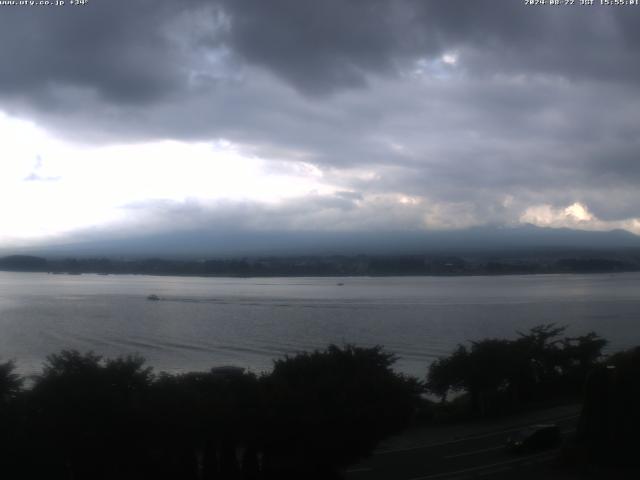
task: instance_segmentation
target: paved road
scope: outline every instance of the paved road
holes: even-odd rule
[[[347,480],[443,480],[453,478],[476,478],[495,473],[510,470],[516,471],[537,463],[550,461],[556,452],[550,451],[517,455],[505,451],[504,445],[509,433],[520,430],[522,427],[514,427],[453,440],[379,451],[362,463],[349,469],[346,473]],[[577,415],[572,415],[559,418],[550,418],[546,421],[557,423],[564,434],[569,433],[575,430]]]

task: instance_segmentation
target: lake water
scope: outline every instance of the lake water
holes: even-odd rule
[[[400,356],[396,370],[423,377],[431,360],[450,352],[458,343],[489,337],[516,337],[516,330],[525,330],[537,324],[555,322],[569,327],[567,333],[574,336],[593,330],[610,340],[609,352],[640,344],[640,274],[455,277],[204,278],[111,275],[56,275],[0,272],[0,360],[15,359],[23,373],[38,373],[46,356],[65,348],[92,350],[107,357],[140,352],[157,371],[203,370],[218,365],[239,365],[257,373],[269,370],[275,358],[336,343],[354,343],[365,347],[380,344]],[[160,301],[148,301],[150,293],[160,297]]]

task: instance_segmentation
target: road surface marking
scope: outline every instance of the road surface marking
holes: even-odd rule
[[[503,449],[506,447],[503,445],[499,445],[499,446],[488,448],[471,451],[458,454],[449,455],[444,457],[445,459],[449,459],[466,456],[469,456],[481,453]],[[560,432],[562,435],[566,435],[572,433],[576,431],[576,429],[569,430],[565,430]]]
[[[484,465],[477,466],[455,471],[451,471],[412,478],[408,480],[428,480],[452,476],[474,472],[479,472],[496,467],[504,467],[508,465],[514,465],[520,463],[524,464],[524,462],[536,459],[542,459],[546,456],[549,459],[553,458],[556,452],[549,453],[549,452],[539,454],[507,461]]]
[[[490,437],[501,434],[520,430],[528,425],[537,423],[554,422],[558,422],[571,419],[578,418],[580,415],[573,415],[569,416],[553,419],[548,419],[519,426],[492,432],[490,433],[475,435],[442,442],[424,444],[411,447],[377,451],[372,454],[375,455],[381,455],[400,452],[410,451],[433,447],[449,445],[462,442],[469,440],[473,440]]]
[[[504,448],[505,447],[501,445],[494,447],[488,448],[457,454],[445,456],[444,458],[446,459],[450,459],[459,457],[468,456],[491,451],[499,450]]]

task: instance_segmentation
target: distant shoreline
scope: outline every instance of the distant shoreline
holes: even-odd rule
[[[501,258],[415,255],[397,256],[348,256],[275,258],[196,260],[143,259],[137,260],[118,260],[103,258],[83,258],[49,259],[41,257],[17,255],[0,258],[0,271],[43,273],[54,275],[137,275],[212,278],[325,277],[449,277],[566,274],[601,274],[640,272],[640,257],[601,256],[547,257],[538,258],[518,257]]]
[[[473,277],[538,276],[545,275],[599,275],[629,273],[638,273],[640,269],[600,270],[579,270],[569,271],[565,270],[523,271],[514,271],[498,272],[484,271],[462,272],[444,272],[440,273],[426,272],[422,273],[392,272],[388,273],[358,272],[316,273],[311,272],[289,273],[231,273],[199,273],[128,271],[106,272],[88,270],[76,272],[1,268],[0,268],[0,272],[15,273],[37,273],[50,275],[71,276],[93,275],[104,276],[137,275],[141,276],[162,277],[209,278],[297,278],[301,277],[320,278],[343,278],[347,277],[364,278],[413,277],[448,278]]]

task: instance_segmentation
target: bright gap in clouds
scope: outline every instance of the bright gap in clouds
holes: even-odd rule
[[[208,212],[227,209],[230,215],[243,214],[241,210],[228,207],[244,203],[263,206],[247,214],[260,216],[259,221],[248,219],[244,225],[281,229],[369,230],[458,229],[481,225],[487,221],[478,212],[474,203],[408,193],[396,188],[385,188],[384,183],[404,174],[401,167],[380,165],[357,168],[320,169],[307,163],[286,158],[275,161],[242,154],[234,144],[223,140],[193,143],[166,140],[145,143],[91,146],[64,141],[49,134],[35,124],[14,118],[0,112],[0,246],[16,246],[68,236],[75,232],[95,228],[136,232],[156,228],[179,228],[180,206]],[[502,203],[504,224],[529,223],[544,227],[566,227],[587,230],[603,230],[622,228],[640,234],[640,220],[603,221],[591,212],[587,204],[578,202],[563,206],[546,203],[521,202],[510,193]],[[165,210],[173,213],[171,218],[166,218]]]
[[[575,202],[565,207],[558,207],[548,204],[535,205],[527,208],[520,217],[520,223],[528,223],[542,227],[563,228],[567,228],[602,231],[618,229],[624,229],[636,234],[640,234],[640,221],[636,218],[618,221],[604,221],[598,218],[589,210],[587,206],[579,202]]]
[[[243,156],[229,142],[191,143],[168,141],[94,147],[77,145],[54,138],[32,123],[16,119],[0,113],[0,243],[9,244],[42,238],[49,238],[79,229],[116,224],[128,221],[128,208],[156,201],[181,202],[250,201],[271,203],[311,193],[322,194],[334,192],[332,188],[322,183],[322,175],[318,169],[302,163],[292,174],[290,169],[285,173],[273,172],[262,159]]]
[[[443,62],[448,65],[456,65],[458,61],[458,54],[454,52],[449,52],[451,53],[446,53],[441,57]]]

